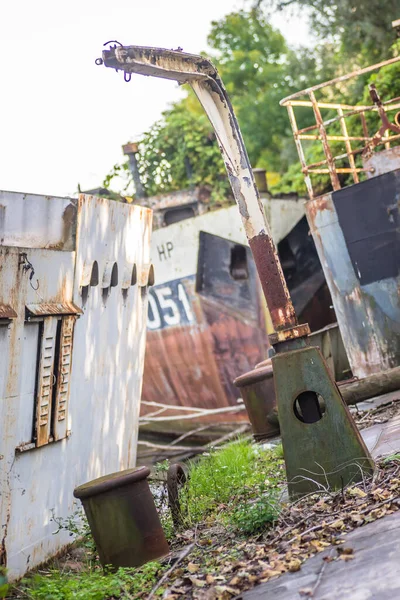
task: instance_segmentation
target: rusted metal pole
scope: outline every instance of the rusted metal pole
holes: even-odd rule
[[[128,143],[123,146],[123,150],[124,154],[128,156],[130,169],[134,183],[136,198],[140,200],[145,199],[146,195],[141,179],[137,162],[136,155],[139,151],[137,143]]]
[[[275,332],[270,335],[271,344],[275,346],[287,341],[296,340],[309,334],[309,325],[299,325],[296,316],[277,253],[255,183],[253,174],[238,124],[229,99],[218,73],[210,61],[202,57],[177,51],[162,50],[154,48],[129,46],[116,47],[103,51],[102,59],[106,67],[123,70],[126,74],[135,73],[175,80],[182,84],[189,83],[197,96],[212,124],[224,159],[231,185],[239,210],[250,247],[252,251]]]

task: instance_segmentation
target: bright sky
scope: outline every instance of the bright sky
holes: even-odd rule
[[[0,75],[2,90],[0,97],[0,189],[56,195],[70,195],[76,193],[78,181],[83,189],[98,187],[113,165],[123,159],[121,145],[141,134],[157,119],[170,102],[180,97],[180,90],[174,82],[134,76],[129,84],[123,82],[123,74],[95,65],[94,60],[101,55],[102,45],[109,40],[116,39],[126,45],[131,44],[175,48],[179,46],[188,52],[197,53],[207,48],[206,40],[211,22],[244,5],[242,0],[146,0],[68,0],[64,2],[53,0],[2,0],[0,7],[0,24],[2,48]],[[272,21],[294,45],[307,42],[307,27],[300,19],[279,15]]]

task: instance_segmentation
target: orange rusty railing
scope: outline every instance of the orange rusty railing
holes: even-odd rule
[[[374,168],[364,165],[363,161],[370,157],[377,146],[383,145],[388,150],[395,141],[400,141],[400,112],[396,113],[391,123],[386,114],[391,111],[400,111],[400,96],[382,103],[374,84],[369,86],[370,94],[373,104],[369,105],[351,105],[332,102],[318,101],[315,92],[335,85],[396,63],[400,61],[400,56],[385,61],[303,90],[283,99],[279,104],[286,106],[307,188],[310,198],[314,198],[314,190],[311,175],[329,174],[333,190],[341,189],[340,174],[350,174],[354,183],[359,183],[360,179],[359,174],[371,172]],[[318,162],[307,164],[306,156],[302,141],[317,141],[321,141],[324,153],[325,159]],[[312,109],[314,116],[315,124],[299,129],[295,111],[298,107],[307,107]],[[381,124],[375,133],[370,134],[365,113],[377,113],[377,122]],[[350,135],[348,117],[359,117],[362,134]],[[340,123],[341,135],[328,133],[328,128],[337,123]],[[332,143],[342,143],[345,151],[336,154]],[[324,119],[321,112],[330,111],[329,118]],[[361,166],[355,162],[358,155],[362,158]],[[331,116],[332,112],[336,112],[336,116]],[[308,96],[308,100],[303,99]]]

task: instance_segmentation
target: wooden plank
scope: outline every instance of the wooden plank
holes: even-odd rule
[[[59,358],[55,407],[54,422],[54,440],[64,439],[67,435],[68,415],[68,407],[70,383],[72,363],[73,331],[76,319],[75,315],[62,318],[60,341]]]
[[[43,331],[41,340],[40,357],[38,372],[38,388],[36,404],[36,446],[40,447],[48,443],[50,433],[52,400],[52,391],[54,383],[54,365],[55,345],[57,326],[57,317],[47,317],[43,323]]]

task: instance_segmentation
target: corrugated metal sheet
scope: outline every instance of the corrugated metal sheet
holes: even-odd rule
[[[5,320],[13,319],[17,317],[17,314],[15,310],[9,305],[0,303],[0,319],[7,319]]]
[[[83,314],[83,311],[78,306],[71,302],[53,303],[49,303],[43,302],[41,303],[32,303],[26,305],[26,310],[27,316],[37,316],[60,315]]]

